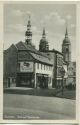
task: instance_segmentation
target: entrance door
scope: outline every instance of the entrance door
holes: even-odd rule
[[[44,77],[42,74],[42,76],[38,76],[37,74],[37,87],[44,88],[48,88],[48,77]]]

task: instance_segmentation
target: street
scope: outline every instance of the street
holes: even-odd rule
[[[4,111],[3,110],[4,114],[3,114],[5,119],[50,119],[55,120],[53,119],[57,120],[58,119],[62,120],[71,119],[69,120],[75,119],[76,109],[76,104],[75,100],[66,99],[62,98],[51,97],[37,96],[27,95],[11,94],[6,94],[8,93],[4,94],[4,109],[3,107]]]

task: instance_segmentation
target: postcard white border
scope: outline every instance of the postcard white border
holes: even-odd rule
[[[57,4],[57,3],[60,4],[74,4],[72,3],[76,4],[77,12],[76,10],[77,14],[75,15],[77,15],[76,20],[77,18],[77,22],[76,35],[77,33],[76,38],[76,47],[77,47],[76,51],[76,55],[77,71],[76,71],[77,76],[76,85],[77,83],[76,87],[77,85],[76,98],[76,119],[74,120],[3,120],[3,40],[4,42],[3,37],[3,21],[4,23],[3,16],[3,7],[4,3],[10,3],[8,4],[12,3],[10,4],[15,3],[21,3],[24,1],[20,0],[18,1],[14,0],[10,1],[5,0],[7,1],[1,1],[0,4],[0,123],[80,123],[80,105],[79,107],[80,103],[80,86],[79,82],[80,72],[80,50],[79,45],[80,47],[80,41],[79,43],[80,39],[80,2],[78,1],[71,1],[73,0],[69,1],[70,0],[65,1],[61,0],[63,1],[57,0],[59,1],[53,1],[51,0],[51,2],[53,2]],[[35,3],[39,2],[38,3],[42,1],[42,3],[51,3],[48,1],[43,2],[42,0],[41,1],[38,1],[35,0],[35,1],[34,1],[30,0],[29,4],[30,3],[31,3],[35,4],[33,3],[36,1],[37,2]],[[26,2],[28,2],[27,0]],[[25,0],[24,2],[25,3]]]

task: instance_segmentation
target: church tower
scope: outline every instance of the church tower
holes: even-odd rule
[[[70,61],[71,63],[71,45],[70,41],[68,37],[68,32],[66,27],[66,29],[65,38],[64,38],[62,46],[63,59],[68,65],[69,63]]]
[[[27,31],[25,33],[25,41],[27,45],[31,45],[32,43],[32,35],[31,26],[30,15],[29,18],[27,26]]]
[[[44,52],[49,50],[49,48],[48,41],[46,39],[45,28],[43,28],[42,40],[41,38],[39,46],[39,51],[40,51]]]

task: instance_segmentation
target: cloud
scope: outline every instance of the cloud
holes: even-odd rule
[[[71,24],[71,28],[75,28],[75,24]]]
[[[23,14],[23,12],[21,10],[17,9],[15,10],[13,10],[12,13],[13,15],[18,16],[22,16]]]
[[[21,24],[13,24],[15,25],[10,24],[9,26],[8,24],[8,31],[10,31],[15,32],[13,31],[17,32],[15,31],[19,32],[23,32],[26,31],[26,26],[25,26]]]
[[[45,22],[47,22],[51,21],[52,22],[53,20],[54,25],[64,25],[65,23],[65,19],[64,19],[60,16],[58,12],[52,12],[50,13],[44,17],[44,20],[40,20],[42,21],[40,22],[45,24]]]
[[[31,12],[29,11],[27,11],[26,14],[31,16]]]
[[[69,20],[73,17],[71,15],[67,15],[66,18],[68,20]]]
[[[36,26],[32,26],[32,30],[33,32],[37,32],[37,30],[38,30]]]

